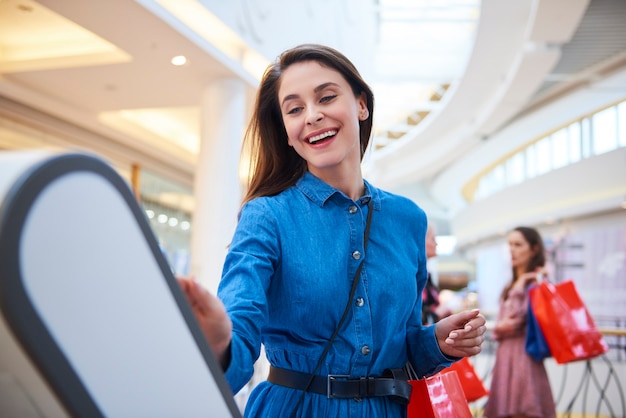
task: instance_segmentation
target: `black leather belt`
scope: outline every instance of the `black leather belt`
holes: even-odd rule
[[[279,368],[271,366],[267,381],[283,386],[325,395],[329,398],[355,398],[387,396],[392,400],[404,404],[408,404],[411,392],[411,386],[407,381],[405,374],[399,375],[402,369],[386,369],[384,377],[369,377],[353,378],[343,375],[314,376],[307,390],[307,386],[311,378],[310,374]]]

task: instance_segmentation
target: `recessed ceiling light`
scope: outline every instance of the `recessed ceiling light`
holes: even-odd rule
[[[179,56],[175,56],[171,59],[171,63],[176,66],[182,66],[186,64],[187,63],[187,59],[186,57],[182,55],[177,55]]]

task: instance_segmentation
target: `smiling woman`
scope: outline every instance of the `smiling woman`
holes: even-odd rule
[[[378,189],[363,178],[360,164],[371,135],[374,99],[371,91],[350,61],[342,53],[323,45],[301,45],[285,52],[266,71],[259,88],[255,110],[246,135],[247,146],[251,151],[253,172],[224,265],[217,298],[190,280],[179,280],[211,346],[219,358],[233,392],[239,391],[249,380],[263,344],[270,367],[268,380],[255,386],[246,405],[246,417],[318,416],[405,417],[410,388],[402,369],[409,361],[420,376],[432,375],[453,363],[456,358],[477,354],[485,337],[485,318],[476,310],[455,313],[432,326],[421,325],[421,293],[426,281],[426,215],[412,200]]]
[[[359,170],[361,159],[359,136],[359,122],[368,118],[366,93],[356,94],[341,74],[314,61],[306,61],[294,64],[285,70],[278,93],[281,104],[281,110],[289,144],[307,164],[308,171],[332,186],[342,190],[355,200],[363,194],[363,184]]]
[[[292,185],[308,169],[306,157],[299,153],[305,149],[300,146],[304,135],[308,135],[307,141],[316,136],[329,137],[330,131],[338,131],[331,138],[341,135],[347,142],[351,138],[358,141],[355,150],[358,163],[352,169],[361,177],[360,162],[370,141],[374,107],[374,97],[370,88],[361,77],[358,71],[346,57],[334,50],[313,45],[303,45],[281,55],[279,61],[267,69],[258,92],[257,105],[246,135],[246,141],[251,150],[253,173],[244,202],[264,194],[272,195]],[[319,110],[338,112],[338,108],[350,102],[351,111],[340,109],[344,113],[338,121],[331,118],[324,122],[325,114]],[[298,123],[309,126],[304,134]],[[322,118],[316,122],[310,118]],[[351,116],[352,120],[345,119]]]

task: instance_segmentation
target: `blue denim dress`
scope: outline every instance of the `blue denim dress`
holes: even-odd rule
[[[232,359],[225,376],[235,394],[252,376],[254,363],[263,344],[270,364],[277,367],[308,373],[312,372],[344,311],[357,267],[363,259],[364,265],[349,315],[319,371],[318,375],[381,376],[385,368],[400,368],[410,359],[419,375],[431,375],[454,362],[440,351],[434,335],[434,327],[423,327],[421,319],[421,294],[426,281],[425,237],[427,222],[424,212],[410,200],[375,188],[365,181],[366,194],[356,201],[307,172],[294,186],[276,196],[257,198],[244,205],[226,259],[218,292],[233,323]],[[331,399],[317,393],[306,393],[303,402],[298,405],[302,391],[262,381],[251,393],[244,415],[251,417],[289,417],[297,406],[298,417],[403,417],[407,409],[385,397],[354,399]],[[367,252],[364,251],[364,231],[370,198],[374,209]]]

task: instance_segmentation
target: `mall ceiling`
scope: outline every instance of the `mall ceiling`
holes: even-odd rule
[[[36,120],[46,131],[59,133],[52,142],[58,147],[82,137],[84,147],[103,154],[122,168],[136,161],[145,168],[166,176],[186,186],[192,186],[198,144],[191,139],[199,130],[199,108],[204,87],[212,80],[234,76],[243,79],[254,90],[256,81],[209,43],[202,44],[185,35],[135,0],[88,1],[34,0],[0,0],[0,115],[17,123],[23,120]],[[438,110],[372,154],[368,171],[382,184],[411,184],[430,181],[456,160],[520,115],[590,81],[626,67],[626,2],[622,0],[580,0],[503,2],[498,0],[483,0],[476,41],[465,75],[445,92]],[[15,132],[0,125],[0,148],[14,148],[26,141],[33,141],[28,132]],[[192,65],[172,66],[171,58],[184,54]]]

